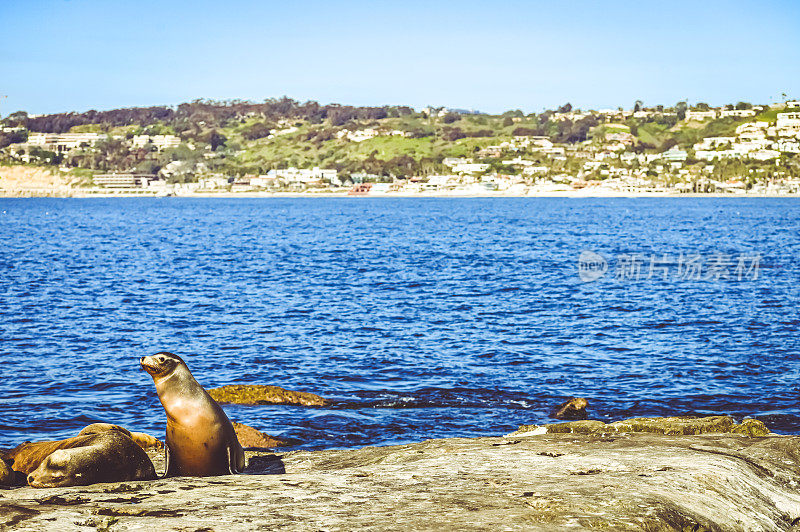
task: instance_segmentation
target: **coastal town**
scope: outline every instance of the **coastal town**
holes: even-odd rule
[[[170,196],[307,194],[369,196],[410,196],[663,195],[696,194],[789,195],[800,193],[800,101],[787,99],[778,104],[756,105],[744,102],[715,107],[705,104],[645,107],[639,100],[631,109],[579,110],[569,104],[537,114],[511,111],[495,116],[469,110],[428,107],[419,111],[406,107],[360,108],[316,105],[317,115],[308,109],[312,102],[301,104],[285,98],[255,105],[251,102],[195,102],[177,107],[139,117],[140,109],[39,116],[16,112],[0,121],[0,194],[10,196],[43,195],[66,196],[119,195]]]

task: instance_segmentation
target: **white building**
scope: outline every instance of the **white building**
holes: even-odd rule
[[[353,142],[361,142],[375,137],[379,135],[378,131],[369,127],[368,129],[353,131],[346,130],[342,130],[337,133],[337,138],[345,138]]]
[[[462,164],[471,163],[472,159],[463,158],[457,157],[448,157],[443,159],[442,163],[443,165],[451,168],[457,165]]]
[[[531,166],[535,163],[532,161],[523,159],[520,157],[515,157],[517,158],[502,161],[502,164],[506,165],[515,166]]]
[[[737,127],[736,130],[737,136],[742,140],[756,140],[765,139],[768,133],[769,125],[767,122],[748,122]]]
[[[62,134],[44,133],[30,133],[28,137],[27,145],[34,146],[57,151],[65,151],[84,146],[92,146],[99,141],[107,139],[109,135],[96,133],[66,133]]]
[[[280,180],[288,184],[308,184],[314,182],[326,181],[336,185],[341,184],[338,175],[337,169],[323,169],[316,167],[309,169],[300,169],[291,167],[287,169],[276,169],[270,170],[266,175],[258,177],[267,180]]]
[[[608,141],[620,143],[628,145],[632,145],[635,141],[635,137],[631,133],[627,132],[613,132],[611,133],[606,133],[605,138]]]
[[[748,153],[748,156],[752,159],[765,161],[766,160],[771,160],[780,157],[780,152],[774,150],[760,150]]]
[[[715,110],[701,111],[692,111],[690,110],[686,112],[685,120],[689,122],[691,120],[700,121],[717,118],[717,113]]]
[[[735,109],[729,110],[722,110],[720,114],[721,117],[752,117],[756,115],[755,111],[751,109],[743,109],[739,110]]]
[[[794,140],[781,140],[776,143],[777,149],[782,152],[795,153],[800,153],[800,141]]]
[[[180,145],[181,139],[174,135],[157,135],[153,136],[147,135],[135,135],[132,140],[133,148],[142,148],[149,144],[151,144],[159,150],[157,151],[162,151],[163,149],[174,148]]]
[[[523,147],[546,148],[552,148],[554,145],[552,141],[546,136],[514,136],[514,144]]]
[[[701,142],[695,144],[693,147],[696,150],[709,150],[717,148],[721,146],[731,145],[737,141],[736,137],[704,137]]]
[[[722,159],[741,158],[742,154],[741,153],[731,149],[727,150],[696,150],[695,157],[699,160],[705,160],[710,161],[716,159]]]
[[[793,136],[800,133],[800,111],[796,112],[777,113],[777,117],[776,127],[778,136]]]
[[[680,149],[676,146],[673,146],[672,148],[666,151],[661,154],[661,158],[673,162],[680,162],[685,161],[688,157],[688,153],[685,151]]]
[[[528,176],[543,174],[549,173],[550,168],[546,166],[529,166],[522,169],[522,174]]]
[[[461,163],[453,166],[451,171],[461,174],[470,174],[483,172],[487,170],[490,165],[485,163]]]
[[[114,173],[110,174],[100,174],[93,177],[94,184],[105,188],[124,189],[147,188],[152,182],[157,180],[156,176],[149,174],[119,174]]]
[[[206,190],[222,189],[226,189],[229,184],[228,178],[220,175],[212,175],[198,179],[199,187]]]

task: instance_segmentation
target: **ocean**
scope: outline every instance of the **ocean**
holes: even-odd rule
[[[165,416],[151,380],[137,363],[140,356],[166,350],[183,356],[197,380],[207,388],[229,384],[268,384],[320,394],[333,402],[328,408],[225,405],[229,417],[272,435],[296,440],[296,448],[314,449],[396,444],[443,437],[503,435],[523,424],[550,422],[550,411],[572,395],[588,398],[590,418],[610,421],[639,416],[731,414],[759,418],[775,433],[800,433],[799,381],[800,205],[795,199],[713,198],[508,198],[56,199],[0,199],[0,448],[24,441],[68,437],[92,422],[105,421],[164,438]]]

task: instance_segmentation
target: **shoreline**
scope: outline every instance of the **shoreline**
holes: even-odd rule
[[[776,436],[754,437],[741,434],[616,434],[612,437],[574,433],[546,433],[497,437],[436,439],[405,445],[339,450],[276,452],[247,449],[248,467],[244,474],[202,478],[180,477],[56,488],[13,488],[4,490],[0,502],[0,525],[22,530],[63,529],[223,529],[231,531],[287,527],[312,530],[396,530],[400,529],[481,530],[678,530],[788,530],[800,520],[800,494],[796,480],[800,468],[794,459],[800,444],[799,437]]]
[[[498,198],[588,198],[596,199],[605,198],[737,198],[759,199],[800,198],[800,193],[782,194],[741,194],[719,193],[687,193],[653,192],[588,193],[580,190],[572,191],[516,194],[494,193],[470,194],[422,193],[413,194],[391,193],[352,195],[345,192],[219,192],[176,194],[161,196],[155,193],[139,192],[83,192],[78,190],[67,193],[36,190],[29,193],[6,193],[0,190],[0,199],[20,199],[43,198],[71,199],[112,198],[185,198],[194,199],[205,198],[228,199],[256,199],[305,198],[392,199],[417,199],[426,198],[449,199]]]

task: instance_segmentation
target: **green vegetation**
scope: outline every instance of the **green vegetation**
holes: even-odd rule
[[[689,105],[683,101],[670,108],[646,108],[637,100],[638,117],[581,112],[568,103],[554,110],[528,115],[516,109],[498,115],[470,114],[439,110],[419,112],[403,106],[357,107],[301,103],[283,97],[259,103],[238,101],[218,102],[199,100],[172,108],[162,107],[119,109],[111,111],[61,114],[32,117],[21,111],[1,120],[0,149],[26,141],[29,132],[72,133],[101,133],[109,137],[71,149],[54,151],[37,146],[26,146],[27,153],[14,153],[34,163],[70,168],[74,176],[91,180],[92,173],[115,171],[162,174],[171,182],[183,182],[216,173],[232,177],[265,174],[271,169],[320,167],[335,169],[345,178],[354,173],[367,172],[388,180],[451,171],[442,162],[447,157],[469,158],[490,164],[490,171],[505,174],[519,174],[521,169],[502,162],[522,155],[532,164],[546,166],[551,175],[558,173],[578,174],[595,152],[611,149],[605,146],[608,133],[630,133],[625,150],[637,154],[662,152],[674,146],[689,151],[690,164],[706,165],[694,160],[693,145],[705,137],[734,136],[737,125],[754,120],[774,121],[780,109],[771,107],[752,119],[729,118],[688,122],[682,119]],[[565,155],[554,157],[532,148],[515,151],[498,147],[504,143],[515,143],[515,137],[548,137]],[[137,135],[172,135],[177,147],[156,146],[153,142],[133,145],[132,138]],[[585,179],[603,179],[609,175],[610,163],[604,161],[585,173]],[[727,163],[717,165],[720,172],[741,173],[743,169]],[[783,156],[792,172],[797,165],[792,156]],[[691,109],[708,109],[708,105],[700,102]],[[750,103],[738,102],[735,108],[750,108]],[[748,163],[746,170],[758,170],[757,163]]]

